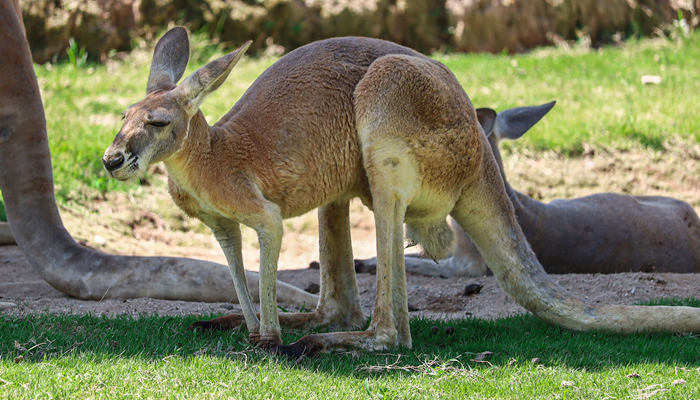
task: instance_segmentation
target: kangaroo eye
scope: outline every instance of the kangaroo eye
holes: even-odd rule
[[[155,127],[164,127],[170,124],[170,121],[149,121],[148,124]]]

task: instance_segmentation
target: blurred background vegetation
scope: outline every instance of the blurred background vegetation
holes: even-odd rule
[[[261,52],[278,53],[295,48],[312,41],[335,36],[357,35],[381,38],[405,45],[425,53],[442,52],[522,52],[537,46],[580,41],[586,41],[595,47],[629,38],[657,34],[678,19],[682,19],[692,28],[698,25],[697,10],[700,6],[699,0],[359,0],[57,0],[22,0],[21,5],[34,60],[39,63],[65,58],[67,50],[77,43],[85,49],[84,57],[95,60],[104,60],[111,52],[131,50],[139,37],[149,39],[174,22],[185,25],[193,32],[203,33],[212,40],[234,47],[249,39],[254,41],[251,50],[254,55]]]

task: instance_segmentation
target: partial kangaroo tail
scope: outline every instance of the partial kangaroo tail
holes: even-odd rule
[[[504,290],[512,296],[515,301],[544,320],[575,330],[599,329],[626,333],[644,331],[700,332],[700,308],[685,307],[609,305],[591,304],[575,296],[550,279],[536,258],[514,216],[513,208],[505,194],[503,185],[492,155],[486,151],[481,176],[465,190],[452,213],[457,222],[462,226],[475,243]]]

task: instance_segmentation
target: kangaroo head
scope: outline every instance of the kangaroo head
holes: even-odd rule
[[[220,86],[251,43],[250,41],[234,51],[203,66],[177,85],[176,84],[183,74],[189,58],[189,43],[186,30],[181,27],[176,27],[166,33],[158,42],[155,49],[147,85],[147,94],[145,98],[128,108],[123,114],[124,123],[121,129],[105,152],[103,162],[106,170],[114,177],[121,180],[142,176],[150,164],[165,160],[177,152],[182,146],[189,132],[190,121],[197,112],[205,97]]]

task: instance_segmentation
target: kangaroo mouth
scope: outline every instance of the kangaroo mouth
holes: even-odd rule
[[[116,152],[117,153],[103,158],[105,169],[110,175],[112,177],[119,180],[124,181],[136,176],[140,175],[142,169],[139,155],[135,153]]]

